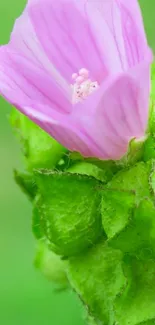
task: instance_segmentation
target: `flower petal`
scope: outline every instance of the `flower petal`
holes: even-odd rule
[[[57,1],[49,0],[33,0],[29,1],[28,10],[30,16],[35,30],[42,45],[48,57],[65,79],[71,83],[71,76],[73,72],[77,72],[80,68],[85,67],[91,72],[91,78],[101,83],[105,78],[109,72],[114,73],[125,71],[130,67],[140,62],[140,59],[144,58],[145,52],[148,49],[144,28],[141,34],[142,24],[142,17],[140,23],[140,31],[135,20],[134,13],[130,5],[124,5],[124,0],[106,0],[102,1],[82,0],[61,0]],[[136,15],[140,21],[140,11],[137,3],[134,7]]]
[[[79,152],[84,156],[90,157],[95,155],[96,157],[101,155],[101,153],[96,146],[94,146],[91,140],[83,133],[80,130],[76,124],[68,114],[68,116],[54,111],[47,107],[34,103],[32,108],[32,106],[21,107],[20,109],[24,115],[28,116],[32,121],[38,125],[48,133],[60,143],[71,151],[75,151]]]
[[[8,101],[17,106],[21,106],[21,102],[25,105],[30,105],[31,102],[35,101],[42,104],[51,106],[55,110],[63,112],[69,112],[71,109],[71,105],[69,101],[63,94],[55,82],[47,72],[39,66],[35,65],[31,60],[16,52],[8,45],[0,48],[0,92]]]
[[[83,133],[90,138],[93,144],[100,150],[101,154],[98,158],[107,159],[120,159],[127,151],[129,141],[133,138],[140,138],[144,136],[147,128],[149,109],[149,84],[148,80],[149,70],[149,62],[143,62],[143,65],[138,66],[129,73],[131,74],[122,74],[114,78],[109,78],[108,82],[100,87],[98,91],[94,92],[94,94],[87,99],[86,102],[81,104],[79,116],[80,123],[80,128]],[[90,113],[85,109],[85,105],[90,108]],[[94,108],[96,102],[96,110]],[[83,116],[82,112],[83,109]]]
[[[36,101],[41,104],[50,106],[58,111],[64,112],[70,112],[71,108],[70,99],[71,101],[71,91],[70,87],[58,72],[49,60],[39,42],[32,25],[26,9],[21,16],[16,22],[11,37],[9,45],[0,47],[0,92],[8,101],[17,106],[27,105],[31,105],[31,102]]]
[[[139,62],[144,59],[148,48],[146,34],[145,34],[143,21],[139,5],[137,0],[132,0],[128,1],[124,0],[116,0],[118,1],[121,14],[121,18],[123,29],[124,46],[128,63],[128,66],[131,67],[135,65]]]
[[[128,12],[134,19],[136,26],[141,34],[143,38],[145,44],[146,46],[147,41],[146,37],[146,33],[145,33],[143,20],[139,4],[140,3],[136,0],[132,0],[128,1],[124,0],[116,0],[119,1],[122,6],[122,10],[124,7],[124,9],[128,11]]]
[[[61,0],[57,1],[45,0],[39,0],[37,1],[29,2],[28,9],[34,28],[43,47],[50,60],[51,60],[58,70],[66,79],[70,84],[72,74],[82,68],[87,68],[91,73],[91,77],[98,80],[98,76],[102,76],[102,78],[107,75],[107,70],[104,61],[104,57],[96,42],[96,35],[93,34],[90,27],[91,23],[88,19],[86,12],[86,1],[84,0],[79,1],[73,0]],[[100,16],[99,26],[104,29],[102,24],[103,20]],[[92,16],[93,14],[93,7],[92,9]],[[104,43],[102,47],[104,49]]]
[[[32,62],[35,66],[39,67],[46,72],[54,79],[59,86],[64,92],[66,96],[70,96],[70,86],[65,80],[59,73],[55,68],[51,61],[49,60],[40,43],[34,29],[30,18],[28,13],[27,8],[26,8],[21,16],[16,20],[13,31],[11,35],[10,46],[12,50],[20,54],[25,58],[26,58]]]
[[[84,156],[90,156],[105,159],[119,159],[126,153],[129,141],[134,137],[141,138],[145,133],[148,119],[149,79],[149,68],[152,58],[147,43],[140,13],[136,0],[131,0],[130,6],[126,4],[124,0],[107,0],[101,1],[83,0],[79,1],[75,0],[29,0],[23,15],[17,21],[9,45],[0,48],[0,93],[10,102],[47,132],[71,151],[79,151]],[[91,73],[90,77],[99,82],[99,88],[84,101],[72,106],[71,101],[71,74],[83,67],[87,68]],[[136,16],[141,25],[135,22],[134,15],[136,9]]]
[[[94,1],[88,0],[93,7],[94,5],[94,22],[93,27],[97,32],[98,23],[95,16],[95,11],[98,12],[98,16],[102,16],[106,23],[111,35],[107,37],[108,41],[107,44],[108,48],[107,53],[109,54],[109,58],[105,56],[106,61],[112,72],[117,72],[121,70],[125,71],[132,67],[141,61],[145,56],[145,54],[148,49],[146,35],[144,30],[142,18],[137,0],[114,0]],[[100,44],[104,38],[105,28],[98,30],[97,37]],[[111,45],[111,51],[109,50]]]

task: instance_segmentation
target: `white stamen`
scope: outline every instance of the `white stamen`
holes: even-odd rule
[[[77,73],[73,73],[72,76],[72,77],[73,80],[77,79],[78,75]]]
[[[73,95],[72,99],[74,105],[75,104],[85,99],[99,87],[99,85],[97,81],[91,81],[91,79],[89,77],[89,72],[87,69],[83,68],[79,70],[79,74],[75,73],[73,73],[72,78],[73,79],[75,80],[75,83],[71,85],[73,91]]]
[[[89,71],[87,69],[83,68],[79,70],[79,75],[85,77],[83,78],[88,79],[89,75]]]

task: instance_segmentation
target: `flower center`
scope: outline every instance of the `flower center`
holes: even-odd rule
[[[73,104],[75,104],[85,99],[99,87],[99,85],[97,81],[91,81],[91,79],[89,77],[89,72],[87,69],[83,68],[79,70],[79,73],[73,73],[72,78],[74,80],[74,84],[71,84],[71,89],[72,87],[73,93],[72,100]]]

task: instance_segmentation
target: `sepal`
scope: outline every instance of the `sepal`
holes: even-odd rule
[[[108,247],[107,243],[101,240],[101,241],[92,247],[86,254],[82,254],[79,256],[70,258],[68,262],[68,275],[71,285],[77,293],[85,305],[90,314],[94,319],[95,325],[109,324],[115,324],[115,318],[114,303],[117,296],[123,289],[126,284],[126,279],[123,272],[122,267],[122,260],[123,254],[118,250]]]
[[[139,162],[134,167],[124,169],[117,173],[113,178],[104,188],[102,192],[102,224],[108,238],[112,238],[120,231],[125,228],[131,218],[133,212],[136,208],[137,204],[144,198],[148,198],[153,199],[153,194],[151,189],[150,178],[154,169],[154,161],[147,162],[149,163]]]
[[[99,165],[92,163],[94,162],[88,162],[87,160],[85,161],[77,162],[73,164],[70,168],[67,169],[67,172],[75,174],[73,173],[76,173],[77,174],[91,176],[102,182],[104,184],[105,184],[112,179],[113,175],[113,170],[112,172],[111,168],[104,168]]]
[[[103,234],[103,230],[101,220],[101,213],[100,209],[101,199],[101,193],[100,189],[101,183],[91,176],[68,173],[53,172],[51,171],[41,170],[35,172],[35,177],[38,188],[38,195],[37,207],[40,218],[40,225],[45,237],[55,248],[57,253],[64,256],[71,256],[83,252],[96,243]]]
[[[102,187],[102,202],[101,206],[102,218],[102,225],[107,236],[104,240],[99,242],[83,254],[69,258],[68,265],[69,279],[72,286],[85,305],[89,313],[96,325],[106,324],[131,325],[150,325],[154,324],[155,316],[155,304],[154,300],[155,288],[155,206],[154,198],[155,186],[155,176],[154,161],[149,161],[148,163],[140,162],[132,167],[119,171],[108,184]]]

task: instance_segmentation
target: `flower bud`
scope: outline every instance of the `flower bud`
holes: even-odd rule
[[[65,263],[60,257],[49,250],[47,246],[43,241],[39,241],[35,259],[35,264],[36,268],[40,270],[45,277],[50,281],[51,281],[63,289],[67,288],[69,285],[65,270]]]
[[[26,165],[26,169],[30,172],[35,168],[54,168],[66,151],[63,147],[38,126],[27,118],[27,117],[22,114],[13,108],[11,116],[11,123],[19,139],[21,144],[21,148],[24,156]]]

